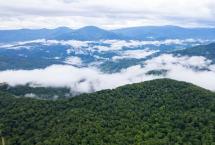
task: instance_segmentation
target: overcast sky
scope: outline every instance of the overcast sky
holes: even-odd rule
[[[73,28],[77,28],[88,25],[93,25],[108,29],[136,26],[155,25],[176,25],[186,27],[215,27],[215,0],[0,0],[0,29],[29,28],[40,28],[44,27],[48,28],[52,28],[60,26],[65,26]]]

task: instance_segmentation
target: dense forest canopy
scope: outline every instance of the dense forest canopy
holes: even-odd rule
[[[66,100],[58,100],[54,101],[46,100],[39,100],[28,98],[17,98],[7,93],[0,92],[0,124],[1,136],[5,139],[6,145],[84,145],[140,145],[144,144],[149,145],[180,145],[184,144],[189,145],[210,145],[215,144],[215,93],[209,91],[185,82],[180,82],[168,79],[160,79],[136,84],[128,85],[112,90],[105,90],[90,94],[85,94]]]
[[[0,84],[0,92],[8,93],[17,97],[27,97],[40,99],[45,100],[51,99],[49,100],[61,99],[65,99],[73,96],[76,94],[72,94],[71,90],[69,88],[63,87],[51,87],[33,86],[32,84],[20,85],[15,86],[11,86],[5,83]]]

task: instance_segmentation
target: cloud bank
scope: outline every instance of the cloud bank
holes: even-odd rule
[[[94,68],[79,68],[71,66],[61,65],[54,65],[44,69],[26,70],[10,71],[6,71],[0,72],[0,78],[1,82],[6,82],[12,85],[23,85],[29,83],[45,86],[58,87],[70,87],[72,91],[79,92],[91,92],[100,90],[104,89],[108,89],[115,88],[122,85],[142,81],[153,79],[154,78],[150,76],[144,77],[145,73],[143,69],[139,66],[134,66],[120,72],[120,73],[109,74],[101,73],[98,69]]]
[[[125,41],[127,40],[106,40],[92,41],[88,41],[68,40],[67,41],[61,40],[51,40],[39,39],[37,40],[27,41],[11,43],[9,44],[1,44],[0,42],[0,49],[30,49],[32,44],[33,43],[50,46],[53,45],[65,45],[72,46],[70,47],[76,49],[76,51],[79,49],[84,48],[84,50],[93,51],[105,52],[106,51],[114,51],[123,50],[124,48],[131,49],[136,49],[139,47],[150,45],[158,46],[165,45],[169,45],[167,46],[174,45],[178,45],[182,46],[191,45],[196,46],[194,45],[206,44],[212,42],[213,42],[213,40],[209,40],[205,39],[206,40],[200,39],[172,39],[160,40],[147,41],[131,40]]]
[[[215,91],[215,65],[212,65],[210,60],[208,60],[203,57],[177,57],[170,55],[165,54],[147,61],[145,63],[143,68],[139,65],[133,66],[120,71],[122,72],[114,73],[110,74],[101,72],[98,68],[89,67],[87,68],[80,68],[72,66],[62,65],[53,65],[48,67],[44,69],[26,70],[9,70],[0,72],[0,82],[5,82],[11,85],[23,85],[29,83],[36,85],[42,86],[61,87],[69,87],[74,92],[92,92],[104,89],[110,89],[127,84],[135,83],[165,77],[182,81],[190,82],[202,87],[210,90]],[[168,70],[166,76],[161,76],[147,75],[147,72],[151,70],[158,70],[160,69],[164,69]],[[195,69],[198,67],[200,69]]]
[[[158,51],[146,49],[143,50],[130,50],[124,51],[120,53],[120,56],[115,56],[111,59],[115,60],[124,59],[130,58],[141,59],[151,55],[157,52],[160,52]]]

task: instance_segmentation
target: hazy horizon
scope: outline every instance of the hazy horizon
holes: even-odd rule
[[[84,25],[86,26],[76,27],[63,26],[51,27],[44,27],[38,28],[40,27],[36,28],[27,27],[19,28],[0,28],[0,30],[18,30],[27,29],[32,30],[47,29],[54,30],[52,29],[64,28],[68,28],[72,30],[76,30],[81,29],[87,27],[95,27],[106,30],[110,31],[113,30],[124,29],[131,28],[152,27],[175,27],[189,29],[214,29],[215,27],[215,26],[201,26],[191,27],[172,25],[150,25],[130,26],[125,27],[113,28],[104,28],[99,26],[89,25]]]
[[[0,29],[40,28],[54,28],[62,26],[70,27],[74,29],[86,26],[96,26],[105,29],[114,29],[127,27],[148,26],[174,25],[184,27],[215,27],[215,15],[214,11],[215,5],[215,1],[211,0],[198,1],[194,0],[154,0],[150,1],[144,0],[128,0],[124,1],[120,0],[116,1],[112,0],[84,0],[39,0],[35,1],[31,0],[20,0],[18,3],[17,0],[9,0],[5,1],[0,1],[0,18],[1,22]]]

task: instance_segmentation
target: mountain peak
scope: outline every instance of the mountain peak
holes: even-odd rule
[[[105,30],[95,26],[86,26],[84,27],[83,27],[75,31],[107,31]]]

